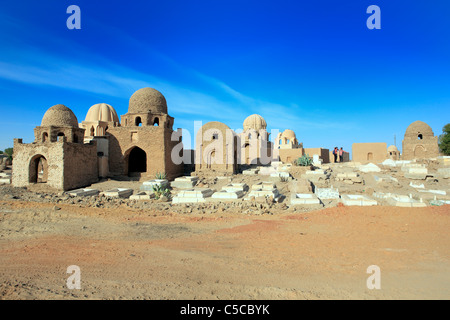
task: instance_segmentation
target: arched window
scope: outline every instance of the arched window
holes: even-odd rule
[[[159,119],[160,118],[156,117],[153,122],[153,126],[159,126]]]
[[[64,135],[65,137],[64,133],[61,132],[57,134],[57,141],[63,141],[64,139]]]
[[[90,136],[94,136],[95,135],[95,131],[93,126],[91,126],[90,132]]]
[[[73,136],[73,141],[74,143],[78,143],[78,137],[75,133]]]
[[[142,126],[142,121],[140,117],[136,117],[135,121],[135,125],[138,126]]]
[[[423,139],[423,135],[421,134],[419,134],[418,137],[419,140]]]
[[[42,141],[45,142],[48,140],[48,133],[46,132],[44,132],[42,136]]]
[[[282,143],[282,139],[280,139],[279,142],[280,146]]]

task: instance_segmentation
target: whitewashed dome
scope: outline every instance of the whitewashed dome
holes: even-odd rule
[[[251,130],[259,131],[259,130],[267,128],[267,124],[263,117],[257,114],[252,114],[245,119],[243,123],[243,127],[244,131]]]
[[[93,122],[97,121],[112,122],[119,123],[119,118],[116,111],[115,110],[111,105],[104,103],[101,103],[91,106],[87,113],[85,120],[86,121]]]

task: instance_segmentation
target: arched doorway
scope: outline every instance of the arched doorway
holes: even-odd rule
[[[207,157],[207,168],[210,168],[211,170],[213,163],[212,163],[215,159],[215,150],[212,150]]]
[[[414,150],[414,157],[417,158],[427,158],[427,156],[425,148],[421,145],[417,145]]]
[[[138,147],[134,147],[129,153],[128,158],[128,174],[140,173],[148,171],[147,170],[147,156],[145,151]]]
[[[245,143],[244,146],[244,164],[249,165],[251,164],[250,149],[250,145],[249,143]]]
[[[48,179],[48,166],[47,159],[42,155],[36,155],[30,160],[29,169],[29,182],[32,183],[46,183]]]

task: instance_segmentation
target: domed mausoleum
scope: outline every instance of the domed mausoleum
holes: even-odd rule
[[[239,135],[240,141],[240,150],[237,160],[239,164],[248,165],[265,165],[270,164],[272,156],[272,144],[269,140],[269,134],[267,131],[267,124],[264,118],[260,115],[256,114],[252,114],[245,119],[243,123],[243,132]]]
[[[12,182],[15,187],[21,187],[37,183],[45,183],[52,188],[60,190],[68,190],[89,185],[98,180],[97,152],[96,142],[84,144],[84,129],[79,128],[77,118],[72,110],[61,104],[50,107],[45,113],[39,126],[35,127],[35,142],[27,144],[23,144],[22,139],[14,139],[14,166]]]
[[[405,132],[404,139],[402,143],[402,160],[408,160],[422,158],[431,158],[439,156],[438,137],[433,135],[434,134],[430,126],[424,122],[420,121],[415,121],[409,125]]]
[[[173,126],[174,119],[168,115],[167,103],[165,98],[162,93],[152,88],[142,88],[134,93],[129,100],[128,114],[122,115],[122,125],[127,127],[148,126],[163,126],[169,128]]]
[[[399,160],[400,156],[400,155],[399,151],[397,147],[393,145],[392,145],[387,148],[387,158],[393,160]]]
[[[101,136],[105,136],[108,129],[112,127],[120,126],[119,118],[117,114],[115,109],[110,105],[105,103],[101,103],[91,106],[87,113],[85,120],[81,123],[81,127],[85,129],[85,136],[88,137]]]
[[[46,111],[39,126],[35,127],[35,141],[25,145],[21,139],[14,139],[14,167],[12,181],[14,186],[20,187],[43,182],[50,187],[59,190],[68,190],[88,186],[98,181],[99,177],[120,176],[148,177],[153,179],[157,173],[165,173],[168,179],[172,179],[183,174],[183,147],[181,141],[181,130],[173,131],[174,118],[168,115],[166,100],[162,93],[152,88],[144,88],[135,92],[129,100],[128,112],[119,119],[117,112],[111,105],[104,103],[95,104],[90,107],[83,122],[79,125],[78,120],[72,110],[61,104],[53,106]]]
[[[275,148],[274,152],[278,152],[279,159],[283,162],[288,163],[292,163],[304,154],[303,144],[298,142],[296,135],[294,131],[289,129],[287,129],[282,132],[278,133],[277,137],[275,141]]]
[[[156,173],[162,172],[166,173],[168,179],[172,179],[183,174],[183,159],[181,139],[181,128],[178,132],[173,130],[174,118],[168,115],[168,109],[166,100],[162,93],[152,88],[142,88],[133,93],[129,100],[128,112],[121,116],[121,125],[108,128],[109,140],[109,170],[112,175],[145,176],[153,179]],[[172,152],[176,145],[181,148],[172,154]]]

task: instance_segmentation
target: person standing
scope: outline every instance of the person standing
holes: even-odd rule
[[[344,151],[342,146],[339,151],[339,162],[343,162],[344,161],[343,158]]]
[[[339,162],[337,161],[338,151],[338,147],[335,147],[333,151],[334,159],[334,163]]]

